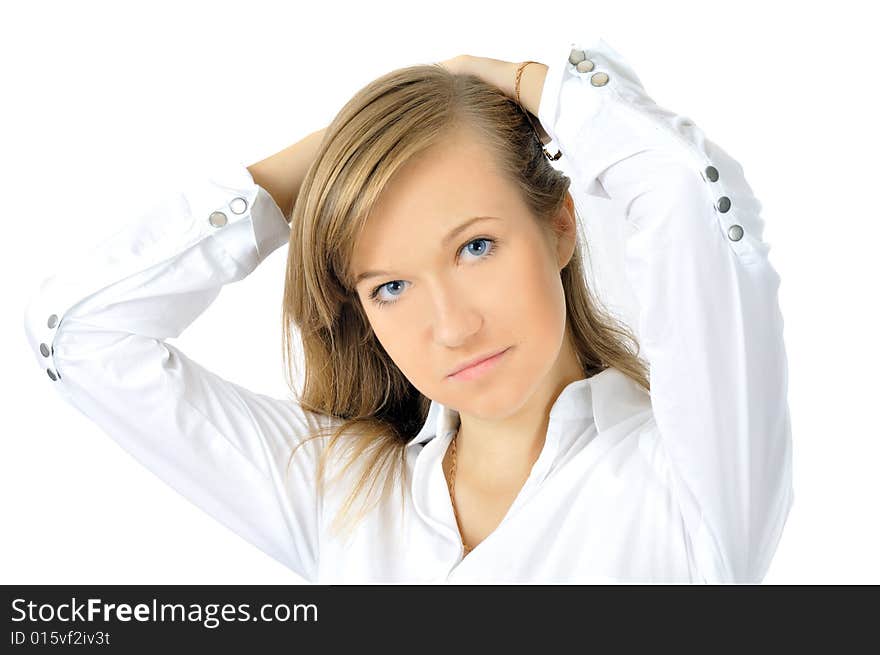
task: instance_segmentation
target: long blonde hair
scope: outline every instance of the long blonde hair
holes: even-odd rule
[[[297,400],[303,410],[336,420],[309,438],[330,437],[320,457],[317,474],[318,486],[323,486],[329,452],[343,444],[348,445],[338,477],[344,475],[357,460],[361,462],[360,474],[334,520],[332,530],[352,528],[398,485],[403,507],[407,482],[406,446],[426,420],[431,402],[408,381],[375,338],[354,286],[349,266],[357,238],[381,192],[394,173],[416,155],[447,137],[460,125],[477,131],[494,155],[502,172],[514,181],[535,218],[546,229],[569,195],[570,179],[549,164],[527,116],[517,104],[495,88],[473,75],[452,73],[438,64],[399,68],[371,82],[349,100],[326,129],[318,153],[307,172],[289,217],[291,227],[282,311],[283,354],[289,387],[294,388],[291,334],[294,327],[300,332],[304,359],[304,387]],[[588,243],[580,238],[573,255],[561,274],[567,309],[567,326],[586,378],[613,366],[650,392],[647,366],[639,357],[636,337],[594,298],[585,280],[582,253]],[[362,502],[357,512],[351,513],[356,499]]]

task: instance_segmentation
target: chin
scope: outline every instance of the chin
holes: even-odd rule
[[[517,413],[526,403],[531,395],[532,389],[518,382],[520,378],[509,375],[499,376],[499,380],[485,386],[468,394],[460,394],[461,402],[454,408],[461,413],[484,420],[503,420]]]

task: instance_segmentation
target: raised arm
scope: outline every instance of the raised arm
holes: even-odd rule
[[[677,499],[699,573],[708,582],[757,582],[765,576],[793,502],[791,433],[787,396],[788,374],[781,313],[777,294],[780,278],[768,258],[769,246],[763,240],[761,207],[737,162],[687,118],[660,107],[650,98],[630,65],[601,38],[585,35],[584,41],[561,44],[540,56],[546,64],[537,116],[548,135],[557,143],[580,191],[618,201],[628,224],[622,267],[638,302],[638,331],[642,354],[650,364],[651,401],[671,487]],[[543,75],[540,67],[530,65],[534,82]]]
[[[325,127],[308,135],[299,141],[271,156],[250,165],[247,168],[255,183],[267,191],[275,201],[284,216],[288,221],[299,190],[309,167],[314,159],[326,131]]]
[[[78,253],[40,284],[25,310],[25,331],[39,371],[45,382],[166,483],[247,540],[306,579],[316,579],[321,508],[314,484],[320,439],[304,444],[286,466],[292,447],[325,423],[303,413],[294,402],[255,393],[220,377],[165,341],[178,336],[215,300],[223,286],[244,278],[289,238],[289,226],[275,201],[240,162],[232,161],[206,176],[196,176],[178,191],[162,194],[148,211],[89,250]],[[275,183],[283,177],[272,159],[253,166],[283,198],[293,195]],[[304,149],[287,149],[286,161],[306,161]],[[289,180],[302,179],[303,171],[292,170]]]

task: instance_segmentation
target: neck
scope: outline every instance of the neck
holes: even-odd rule
[[[488,420],[460,413],[460,425],[456,440],[456,476],[469,481],[469,485],[489,491],[513,484],[520,484],[528,475],[544,447],[551,409],[562,390],[573,381],[583,379],[584,375],[567,338],[556,364],[527,402],[515,413],[502,419]]]

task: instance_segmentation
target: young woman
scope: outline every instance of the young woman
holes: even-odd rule
[[[780,279],[767,257],[760,207],[738,163],[688,119],[655,104],[628,63],[601,38],[558,44],[542,61],[524,64],[467,56],[393,71],[359,90],[328,126],[278,154],[246,167],[237,163],[158,201],[153,209],[44,282],[26,310],[27,335],[48,383],[145,465],[201,508],[306,579],[315,582],[758,582],[767,572],[793,501],[786,359],[777,291]],[[301,339],[304,387],[294,401],[259,395],[214,374],[165,341],[186,329],[229,283],[242,279],[285,242],[289,245],[283,304],[286,364],[293,368],[293,339]],[[611,246],[581,229],[572,191],[608,203],[599,220],[628,226],[621,267],[638,303],[637,336],[603,307],[585,279],[584,252]]]

